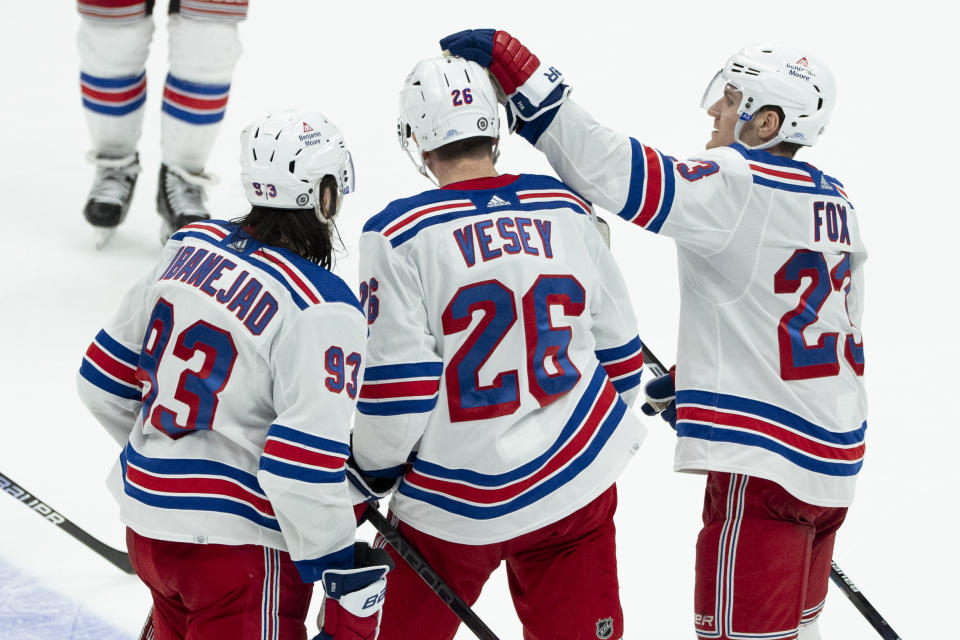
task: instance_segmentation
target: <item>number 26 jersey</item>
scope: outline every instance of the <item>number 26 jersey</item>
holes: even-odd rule
[[[554,177],[504,175],[459,183],[394,202],[367,222],[360,243],[361,302],[367,308],[370,333],[367,364],[353,436],[353,452],[363,471],[385,477],[403,477],[390,507],[403,521],[431,535],[470,545],[500,542],[555,522],[590,502],[612,484],[642,442],[644,430],[627,405],[637,395],[643,360],[635,320],[622,276],[596,228],[589,204]]]

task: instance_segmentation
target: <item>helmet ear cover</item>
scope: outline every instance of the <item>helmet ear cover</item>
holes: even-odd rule
[[[327,223],[332,225],[344,195],[355,189],[355,177],[352,157],[345,145],[342,133],[322,113],[306,111],[285,111],[275,114],[270,114],[245,127],[241,134],[241,179],[246,197],[252,205],[281,209],[315,209]],[[333,178],[337,192],[330,215],[322,216],[322,198],[321,181],[326,175]]]

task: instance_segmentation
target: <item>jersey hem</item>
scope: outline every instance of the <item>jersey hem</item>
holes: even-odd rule
[[[674,471],[684,473],[699,474],[703,475],[712,472],[727,473],[745,475],[764,479],[777,484],[797,499],[809,504],[816,506],[832,508],[842,508],[851,506],[852,498],[848,500],[828,500],[816,497],[796,489],[776,474],[744,466],[709,463],[702,461],[687,461],[683,462],[675,462]]]

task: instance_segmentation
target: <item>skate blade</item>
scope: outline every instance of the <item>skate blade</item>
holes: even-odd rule
[[[116,230],[115,228],[101,227],[96,227],[94,230],[95,245],[97,250],[103,249],[109,242],[114,235]]]

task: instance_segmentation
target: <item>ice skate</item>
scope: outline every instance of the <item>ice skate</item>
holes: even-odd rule
[[[97,166],[93,184],[83,211],[85,219],[94,227],[96,248],[100,249],[105,246],[113,235],[117,226],[123,221],[129,208],[140,167],[137,153],[117,158],[100,156],[91,151],[87,158]]]
[[[210,219],[210,215],[204,203],[206,199],[205,187],[216,183],[216,178],[208,174],[201,173],[197,174],[191,173],[177,166],[161,164],[158,184],[157,203],[158,212],[163,219],[160,231],[161,244],[180,228],[197,221]]]

